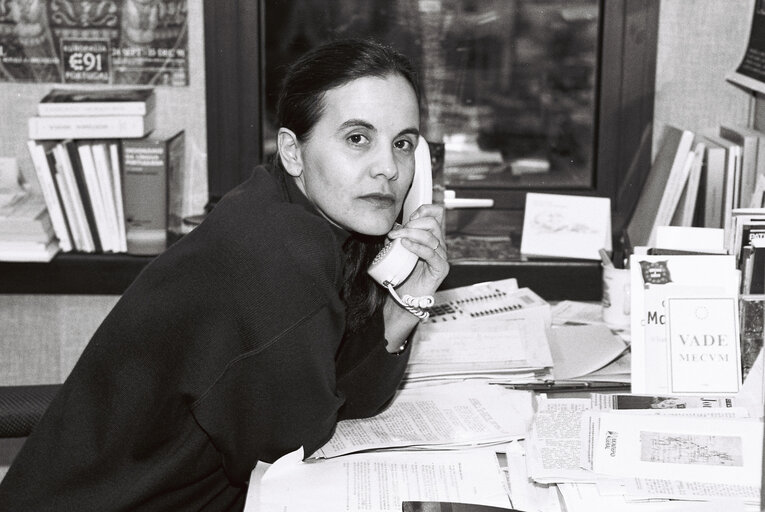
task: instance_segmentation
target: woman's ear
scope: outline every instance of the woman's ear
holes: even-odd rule
[[[290,130],[283,127],[279,129],[277,139],[278,150],[281,161],[287,172],[294,177],[298,177],[302,174],[303,168],[302,157],[297,136]]]

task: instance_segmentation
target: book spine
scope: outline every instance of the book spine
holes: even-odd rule
[[[112,232],[108,220],[108,216],[101,191],[101,187],[98,178],[95,163],[90,145],[86,142],[78,142],[75,146],[79,157],[80,167],[93,214],[93,220],[95,224],[102,250],[106,252],[115,250],[112,241]]]
[[[29,138],[35,140],[114,138],[136,138],[145,136],[153,127],[153,111],[145,116],[103,116],[43,117],[30,117],[28,121]]]
[[[166,142],[147,139],[141,140],[122,140],[122,161],[124,205],[128,254],[158,254],[167,247],[167,205],[168,147]]]
[[[55,180],[58,186],[67,216],[72,234],[75,248],[84,252],[94,252],[94,246],[87,225],[84,212],[75,181],[71,163],[63,144],[57,143],[50,152],[51,160],[56,170]]]
[[[108,144],[108,154],[114,189],[115,211],[116,209],[119,239],[121,252],[127,252],[126,229],[126,224],[124,208],[123,175],[121,168],[119,143],[111,140]]]
[[[57,102],[55,103],[39,103],[37,111],[38,115],[42,117],[73,116],[145,116],[151,109],[151,105],[146,102],[100,102],[78,103]]]
[[[54,181],[54,171],[49,167],[49,163],[44,147],[40,144],[34,141],[27,141],[28,149],[32,158],[34,167],[46,205],[48,209],[54,232],[59,241],[61,251],[68,252],[73,249],[71,234],[61,200]]]
[[[115,189],[115,185],[109,159],[107,144],[104,142],[94,142],[89,144],[92,151],[101,198],[105,212],[112,245],[112,249],[116,252],[122,252],[119,233],[120,231],[114,193]]]

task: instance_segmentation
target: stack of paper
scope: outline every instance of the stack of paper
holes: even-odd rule
[[[727,499],[753,503],[759,500],[760,469],[762,452],[762,421],[749,418],[746,409],[736,406],[732,398],[715,398],[633,395],[593,395],[591,399],[540,399],[526,447],[526,457],[529,476],[537,483],[558,484],[567,510],[580,510],[589,503],[589,510],[634,510],[626,504],[649,500],[654,503],[665,503],[669,500],[709,501]],[[671,507],[657,510],[679,510]]]
[[[45,262],[50,261],[59,250],[50,219],[44,200],[39,196],[24,192],[16,194],[0,194],[0,261],[24,261]]]
[[[402,511],[402,501],[450,501],[510,508],[510,501],[504,486],[496,455],[492,449],[463,450],[455,452],[410,452],[406,454],[380,452],[348,455],[343,457],[303,463],[302,448],[281,458],[272,464],[258,463],[251,476],[244,512],[335,512],[340,510],[398,512]]]
[[[426,381],[442,380],[483,379],[505,384],[543,380],[549,380],[552,361],[545,324],[538,316],[533,315],[528,318],[499,317],[451,324],[448,329],[422,329],[414,344],[404,379],[406,385]]]
[[[387,410],[371,418],[339,421],[334,435],[326,445],[313,454],[310,458],[328,458],[359,451],[404,448],[411,449],[453,449],[503,443],[526,436],[533,414],[532,398],[529,392],[508,390],[504,388],[484,383],[461,382],[451,384],[402,389]]]

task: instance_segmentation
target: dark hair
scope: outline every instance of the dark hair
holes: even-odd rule
[[[376,77],[401,76],[411,84],[419,103],[420,99],[420,88],[416,72],[407,58],[393,48],[368,39],[345,39],[331,42],[310,50],[290,66],[283,80],[277,106],[277,126],[290,129],[301,142],[310,137],[313,128],[321,117],[325,106],[324,99],[326,92],[361,78]],[[356,332],[384,303],[387,296],[382,288],[367,275],[366,270],[374,257],[384,245],[384,236],[366,236],[353,232],[343,247],[345,258],[342,297],[346,305],[346,335]],[[276,155],[276,164],[281,167],[280,158]]]
[[[277,106],[277,120],[278,126],[287,128],[294,132],[299,140],[303,141],[310,136],[311,131],[320,118],[324,108],[324,93],[360,78],[369,77],[383,78],[392,75],[399,75],[408,81],[414,90],[416,97],[420,101],[420,88],[417,75],[408,59],[393,48],[368,39],[345,39],[328,43],[310,50],[291,65],[283,80]]]

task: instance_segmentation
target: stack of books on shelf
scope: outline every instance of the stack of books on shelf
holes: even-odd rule
[[[39,102],[36,116],[29,119],[28,147],[56,236],[62,251],[158,254],[167,246],[168,180],[171,173],[179,174],[183,161],[184,132],[166,133],[154,129],[155,96],[152,89],[100,89],[96,90],[54,89]]]
[[[0,205],[0,261],[24,261],[45,262],[50,261],[59,250],[51,220],[46,208],[45,202],[39,196],[28,193],[22,193],[9,198]]]
[[[664,226],[701,227],[723,229],[726,235],[726,250],[732,251],[733,211],[742,208],[763,208],[765,189],[765,132],[744,126],[730,123],[699,130],[692,130],[670,125],[666,126],[660,138],[658,150],[640,194],[633,214],[625,231],[625,241],[628,248],[655,245],[657,228]]]

